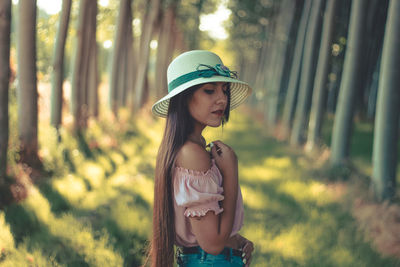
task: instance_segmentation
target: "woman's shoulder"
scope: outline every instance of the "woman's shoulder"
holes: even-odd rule
[[[202,171],[204,172],[210,169],[211,165],[211,161],[210,154],[200,145],[190,141],[187,141],[181,148],[178,152],[175,165],[185,169],[197,171]]]

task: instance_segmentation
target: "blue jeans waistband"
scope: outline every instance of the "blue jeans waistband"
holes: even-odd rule
[[[242,255],[242,251],[233,249],[231,248],[225,247],[221,253],[217,255],[210,254],[205,252],[201,247],[197,246],[195,247],[177,247],[176,254],[177,262],[179,267],[186,267],[209,266],[222,266],[220,267],[231,266],[239,267],[243,266],[241,255]]]

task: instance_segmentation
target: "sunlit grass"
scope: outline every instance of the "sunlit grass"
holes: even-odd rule
[[[61,266],[138,266],[143,262],[144,252],[151,229],[155,160],[164,129],[165,119],[155,119],[144,113],[132,122],[122,116],[119,123],[109,120],[91,121],[89,130],[78,139],[65,129],[61,129],[61,143],[58,142],[56,132],[46,125],[40,125],[41,158],[53,177],[43,177],[38,186],[33,186],[27,199],[0,212],[0,266],[11,266]],[[314,162],[303,155],[302,151],[292,149],[268,136],[264,127],[240,109],[232,112],[230,122],[223,127],[206,129],[205,136],[207,142],[220,139],[234,148],[239,160],[239,176],[245,207],[245,220],[241,234],[253,241],[256,246],[251,266],[396,266],[396,260],[383,258],[366,243],[359,232],[342,199],[345,190],[338,185],[328,183],[314,173]]]

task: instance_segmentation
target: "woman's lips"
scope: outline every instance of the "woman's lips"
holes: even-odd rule
[[[213,111],[212,113],[218,115],[218,116],[222,116],[224,112],[222,111],[224,110],[215,110],[217,111]]]

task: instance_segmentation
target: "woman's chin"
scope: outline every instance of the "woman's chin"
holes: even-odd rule
[[[222,122],[222,120],[219,120],[221,121],[209,123],[208,126],[216,128],[217,127],[221,126]]]

